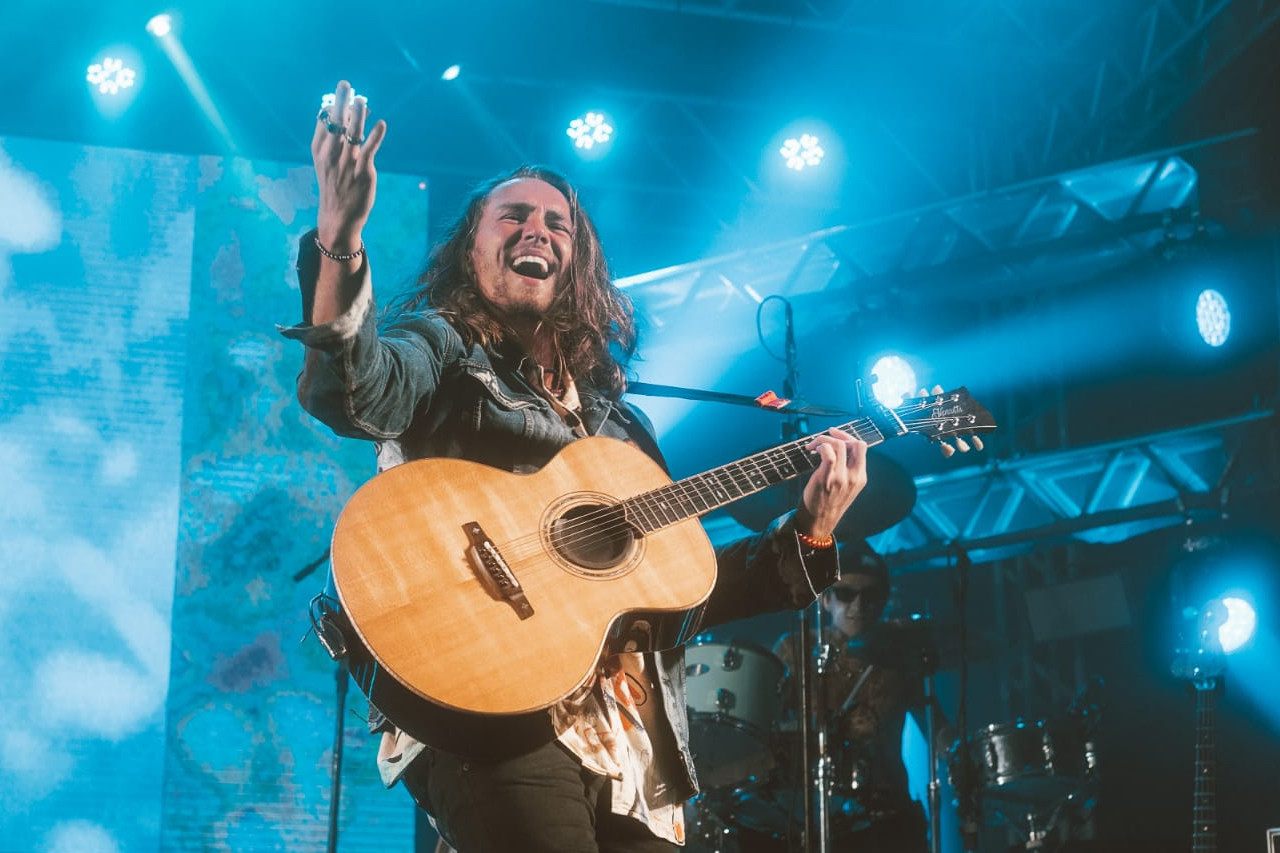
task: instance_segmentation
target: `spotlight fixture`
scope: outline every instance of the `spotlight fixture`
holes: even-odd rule
[[[1235,596],[1223,596],[1221,603],[1226,612],[1225,622],[1218,627],[1218,638],[1223,654],[1231,654],[1247,644],[1256,630],[1257,620],[1256,612],[1251,604],[1243,598]]]
[[[1206,289],[1199,294],[1195,307],[1197,324],[1201,338],[1211,347],[1220,347],[1228,340],[1231,328],[1231,315],[1226,299],[1218,290]]]
[[[110,95],[117,95],[121,90],[134,86],[136,75],[134,69],[127,67],[121,59],[106,56],[101,63],[92,63],[87,70],[86,79],[89,83],[97,88],[100,93]]]
[[[566,130],[566,134],[573,140],[575,148],[588,152],[594,148],[606,146],[612,139],[614,128],[607,116],[603,112],[595,111],[589,111],[583,115],[572,120]]]
[[[173,23],[172,15],[165,13],[154,15],[147,23],[146,26],[146,31],[157,38],[162,38],[172,33]]]
[[[457,64],[453,64],[446,68],[441,75],[441,79],[445,81],[451,81],[457,79],[461,71],[461,65]]]
[[[879,358],[874,364],[871,371],[874,380],[872,388],[874,396],[881,404],[892,408],[901,404],[904,396],[914,393],[917,388],[915,371],[905,359],[898,355],[889,355]]]
[[[787,167],[796,171],[800,171],[807,167],[815,167],[820,164],[825,154],[816,136],[805,133],[798,138],[788,138],[779,150],[780,154],[785,162]]]

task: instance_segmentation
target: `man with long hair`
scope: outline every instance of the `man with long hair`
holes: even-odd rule
[[[630,302],[612,283],[594,227],[567,180],[545,168],[523,167],[481,184],[432,256],[415,289],[394,304],[380,325],[374,309],[370,267],[361,237],[377,192],[374,159],[387,131],[381,120],[365,135],[367,105],[344,80],[318,118],[311,148],[320,191],[317,229],[303,238],[298,264],[304,323],[283,331],[308,347],[297,391],[303,407],[340,434],[377,442],[379,470],[423,457],[454,457],[521,474],[537,470],[578,437],[605,436],[630,442],[662,463],[647,420],[624,400],[624,362],[636,345]],[[497,758],[482,758],[420,743],[404,733],[414,721],[371,716],[382,737],[378,766],[387,785],[402,781],[459,853],[522,851],[670,850],[684,842],[682,803],[697,791],[685,711],[683,651],[679,649],[607,655],[584,686],[544,711],[550,738]],[[820,460],[796,510],[778,519],[764,532],[718,550],[715,589],[690,617],[698,628],[769,611],[806,606],[839,576],[833,530],[866,481],[864,442],[834,430],[810,440],[806,448]]]

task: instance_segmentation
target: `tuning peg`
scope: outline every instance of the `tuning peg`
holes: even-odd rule
[[[968,453],[971,449],[970,445],[960,436],[955,436],[954,441],[957,449],[963,453]]]
[[[949,458],[956,453],[956,449],[945,442],[940,440],[939,443],[939,448],[944,458]]]
[[[984,445],[979,435],[972,435],[971,440],[973,445],[976,450],[980,451],[984,450]]]
[[[932,395],[940,395],[945,393],[943,388],[940,384],[936,384],[931,391]]]

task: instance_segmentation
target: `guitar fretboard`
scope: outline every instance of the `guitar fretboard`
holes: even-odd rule
[[[626,520],[646,535],[686,519],[699,516],[737,500],[816,469],[820,457],[804,449],[815,436],[808,436],[636,496],[621,502]],[[870,418],[861,418],[836,427],[873,445],[883,442],[886,437]]]
[[[1214,682],[1210,679],[1205,686],[1197,682],[1195,766],[1192,849],[1193,853],[1216,853],[1215,747],[1214,735],[1215,715],[1215,697]]]

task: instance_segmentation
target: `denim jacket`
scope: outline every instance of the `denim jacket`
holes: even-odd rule
[[[530,384],[521,369],[522,353],[514,348],[493,351],[465,345],[454,327],[433,312],[402,315],[378,329],[368,262],[360,294],[346,315],[320,327],[309,324],[319,261],[311,232],[301,240],[298,265],[304,322],[280,332],[307,345],[305,363],[297,384],[298,398],[305,409],[340,435],[376,441],[379,471],[404,461],[430,457],[459,457],[520,474],[539,469],[576,436],[574,430]],[[805,607],[839,576],[835,548],[814,552],[798,542],[789,513],[758,534],[717,549],[717,579],[711,595],[694,616],[696,630],[766,612]],[[649,665],[657,672],[665,719],[675,737],[685,778],[668,781],[687,796],[697,793],[685,703],[685,669],[683,648],[653,653]],[[588,387],[579,386],[582,425],[588,435],[631,440],[662,463],[648,420],[637,409]]]

